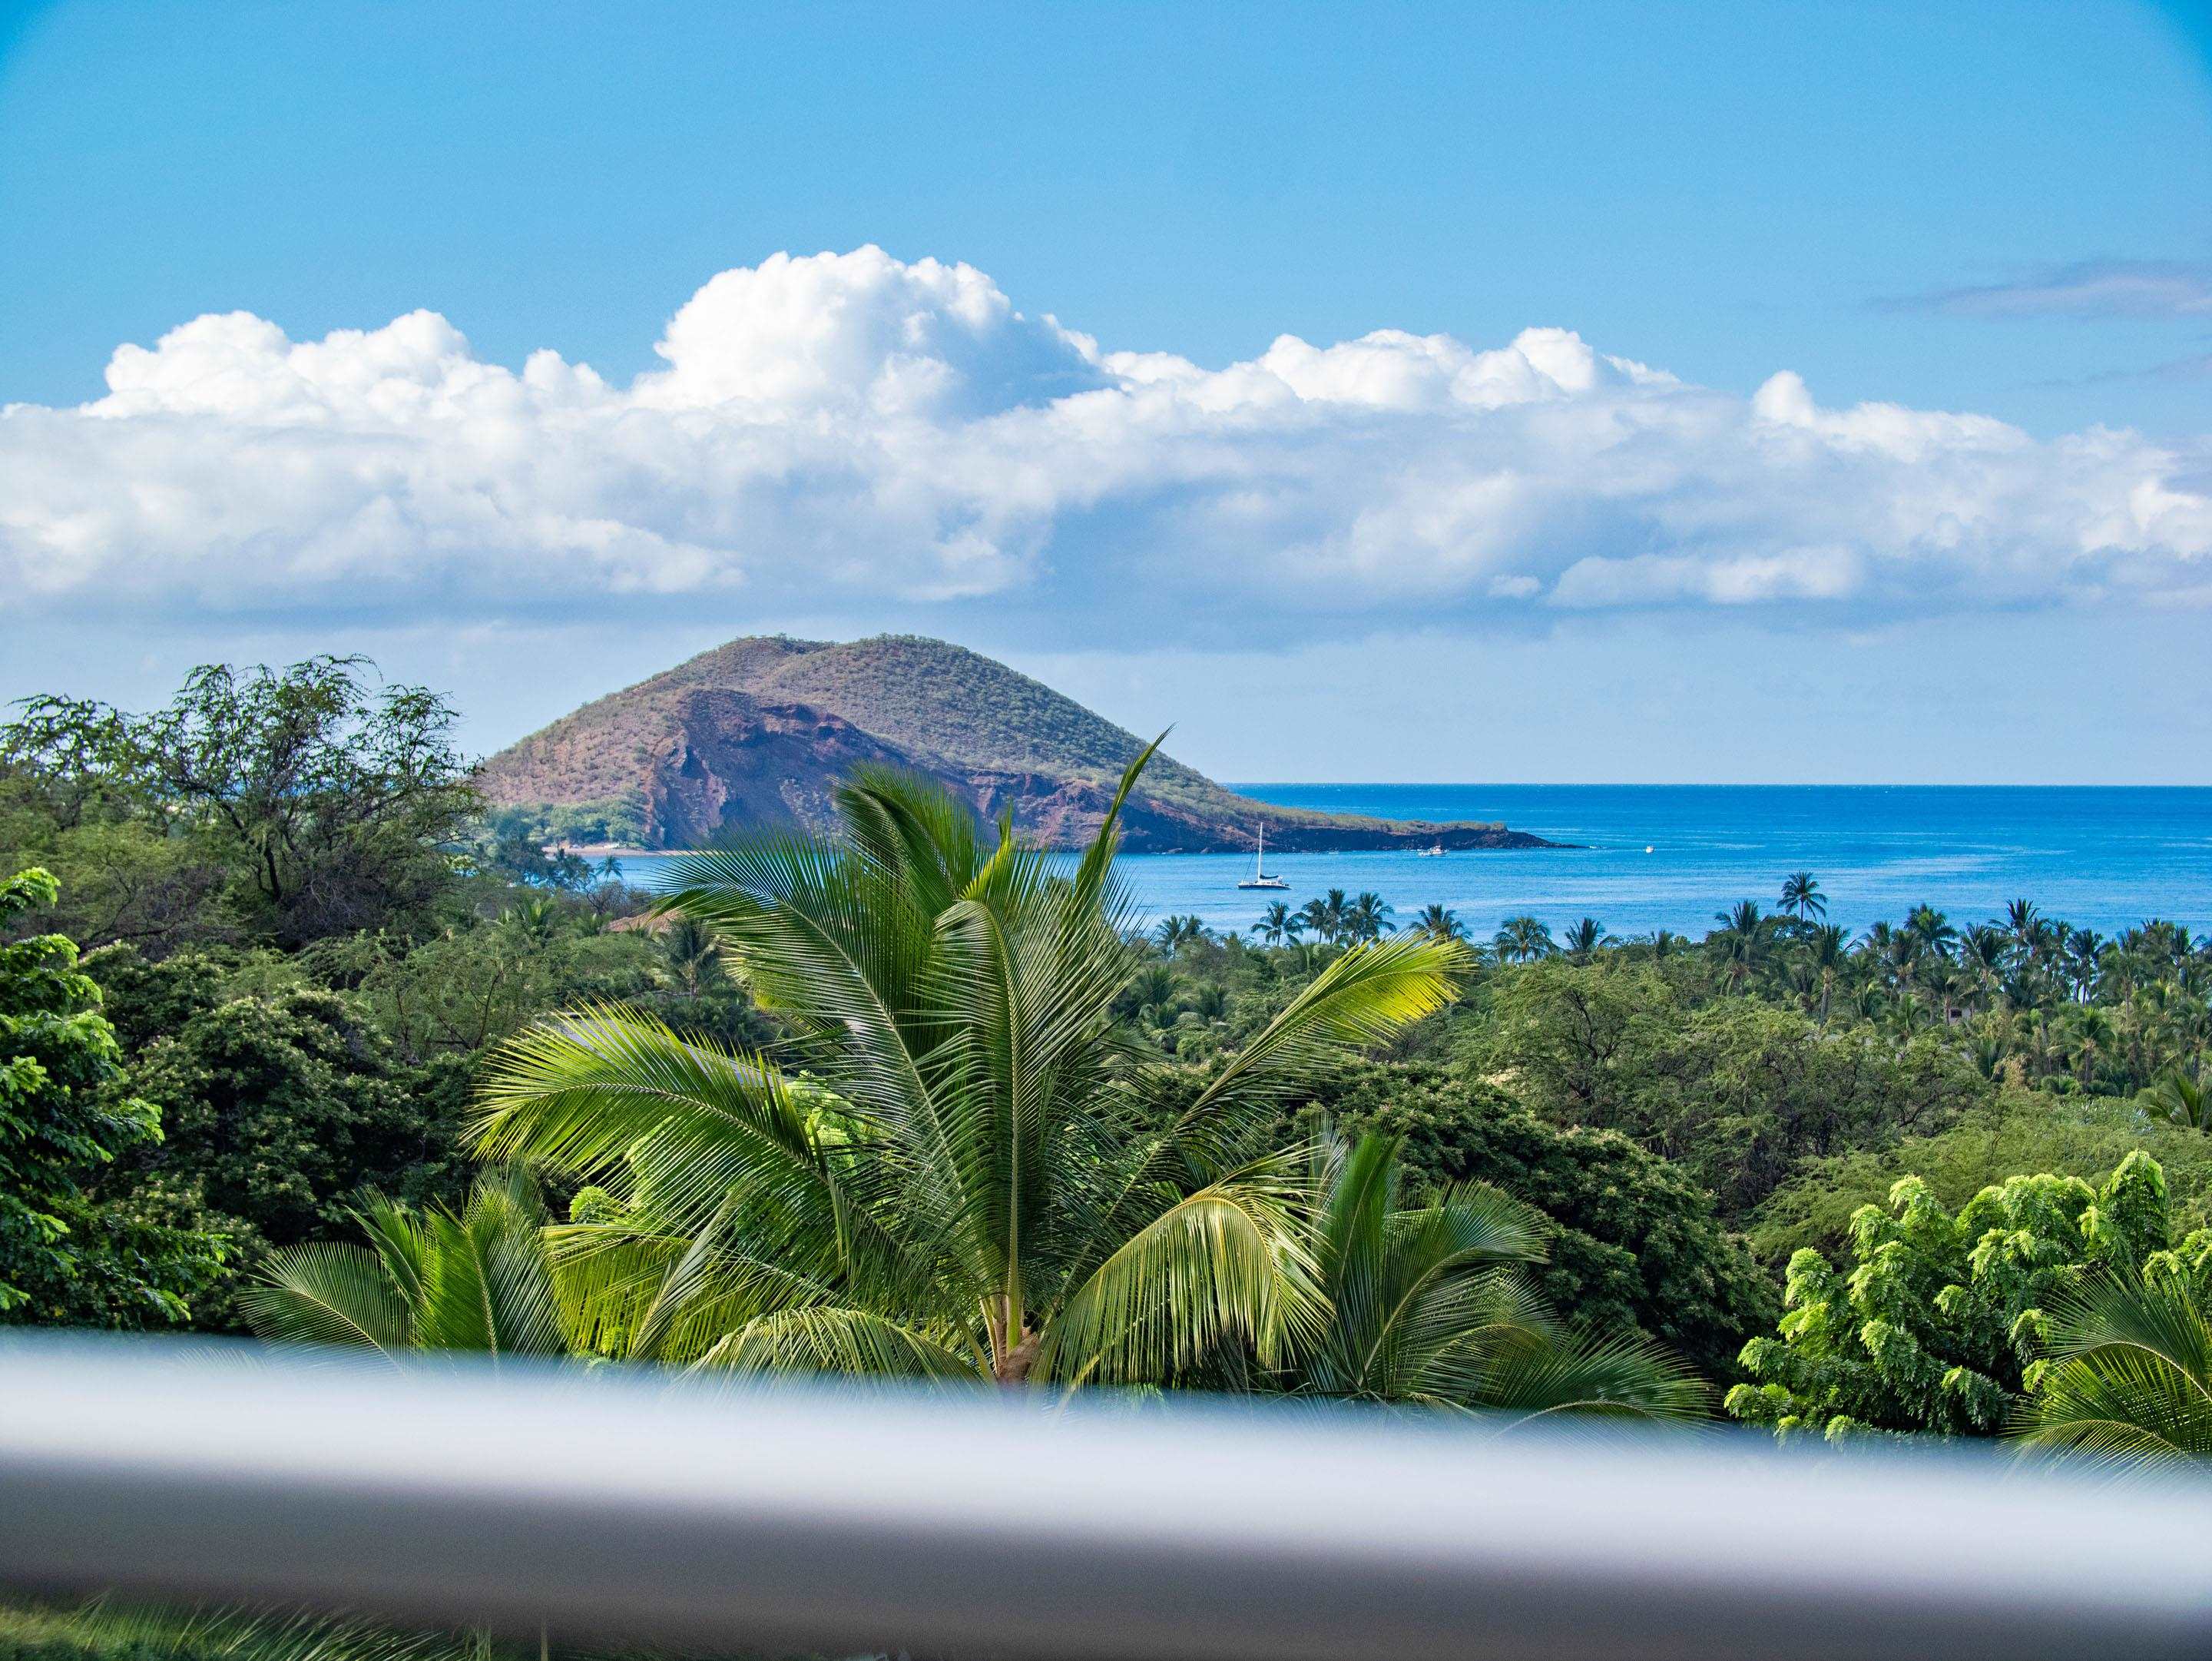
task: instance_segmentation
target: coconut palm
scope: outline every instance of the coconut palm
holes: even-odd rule
[[[1551,954],[1557,949],[1547,927],[1536,918],[1526,914],[1505,919],[1494,938],[1493,946],[1500,962],[1528,962]]]
[[[1168,1381],[1234,1345],[1271,1367],[1326,1306],[1302,1225],[1310,1195],[1303,1152],[1271,1148],[1266,1133],[1286,1094],[1317,1061],[1381,1039],[1449,1001],[1464,964],[1462,949],[1413,934],[1353,949],[1325,967],[1185,1100],[1157,1100],[1164,1084],[1118,1031],[1113,1008],[1136,963],[1124,928],[1130,905],[1111,875],[1120,814],[1149,751],[1131,766],[1096,841],[1073,869],[1001,827],[993,842],[941,788],[882,770],[863,770],[837,792],[841,835],[766,837],[677,861],[665,907],[706,923],[793,1039],[776,1058],[688,1038],[639,1013],[600,1007],[555,1017],[512,1040],[494,1063],[474,1135],[492,1156],[534,1161],[610,1189],[609,1214],[555,1232],[557,1261],[593,1348],[744,1370],[810,1369],[1054,1383]]]
[[[1342,944],[1345,939],[1351,903],[1345,890],[1330,889],[1325,897],[1308,901],[1300,912],[1307,929],[1322,940],[1332,945]]]
[[[2095,995],[2107,943],[2094,929],[2082,928],[2070,931],[2065,938],[2063,947],[2065,973],[2074,987],[2076,1001],[2088,1003]]]
[[[2112,1049],[2115,1037],[2114,1025],[2106,1011],[2093,1006],[2083,1006],[2075,1010],[2070,1025],[2070,1035],[2074,1042],[2078,1084],[2085,1094],[2094,1091],[2097,1063]]]
[[[2177,1068],[2162,1077],[2145,1095],[2146,1104],[2168,1122],[2199,1131],[2212,1130],[2212,1087]]]
[[[1916,907],[1909,913],[1902,932],[1918,944],[1918,956],[1924,958],[1948,958],[1960,939],[1960,932],[1944,913],[1924,903]]]
[[[1849,958],[1845,931],[1840,925],[1822,924],[1812,931],[1806,940],[1807,958],[1813,970],[1818,991],[1817,1018],[1824,1025],[1827,1020],[1836,983],[1848,966]]]
[[[1327,1323],[1297,1333],[1288,1346],[1278,1382],[1294,1394],[1498,1410],[1525,1418],[1572,1409],[1674,1419],[1703,1413],[1704,1390],[1686,1371],[1650,1344],[1589,1342],[1563,1329],[1528,1285],[1522,1267],[1542,1260],[1547,1225],[1540,1214],[1485,1185],[1452,1187],[1423,1207],[1401,1208],[1399,1141],[1370,1135],[1347,1150],[1339,1144],[1324,1149],[1325,1198],[1315,1218],[1310,1253],[1327,1297]]]
[[[1294,911],[1284,902],[1277,901],[1268,904],[1260,922],[1251,926],[1251,931],[1273,947],[1296,944],[1307,925],[1302,915]]]
[[[1979,1001],[1985,1008],[1992,1001],[1995,989],[2003,979],[2014,946],[2008,933],[1994,924],[1978,925],[1966,931],[1960,944],[1960,958],[1975,983]]]
[[[2172,1274],[2152,1274],[2142,1280],[2106,1275],[2055,1298],[2045,1313],[2045,1358],[2014,1427],[2033,1447],[2089,1454],[2121,1469],[2158,1464],[2178,1456],[2212,1456],[2212,1330],[2187,1287]]]
[[[1432,938],[1449,940],[1464,940],[1467,937],[1467,929],[1455,910],[1437,903],[1431,903],[1416,916],[1412,927]]]
[[[1806,922],[1825,918],[1827,907],[1818,882],[1809,872],[1797,872],[1785,879],[1781,890],[1778,909]]]
[[[407,1630],[359,1620],[254,1608],[158,1603],[104,1598],[77,1605],[15,1599],[0,1614],[0,1639],[11,1652],[26,1656],[195,1658],[195,1661],[525,1661],[539,1654],[537,1645],[499,1644],[488,1634]]]
[[[480,1176],[462,1210],[412,1210],[378,1196],[368,1196],[353,1214],[369,1244],[309,1243],[280,1250],[240,1299],[242,1314],[258,1335],[273,1340],[369,1348],[390,1355],[422,1348],[542,1357],[562,1354],[569,1348],[545,1244],[548,1214],[534,1183],[525,1172],[507,1171]]]
[[[679,918],[662,934],[661,946],[685,997],[695,1000],[720,977],[719,953],[711,933],[693,919]]]
[[[1203,944],[1214,939],[1212,932],[1200,917],[1194,914],[1172,915],[1162,919],[1153,930],[1153,938],[1162,951],[1171,955],[1180,952],[1186,947]]]
[[[1593,918],[1586,916],[1566,929],[1559,942],[1561,948],[1571,959],[1577,963],[1588,963],[1600,950],[1619,944],[1617,938],[1605,933],[1602,923]]]
[[[526,947],[543,950],[563,931],[564,917],[559,904],[543,896],[521,898],[501,913],[497,925]]]
[[[1375,940],[1392,932],[1392,926],[1387,920],[1395,914],[1395,909],[1372,891],[1362,891],[1352,900],[1345,913],[1345,931],[1347,938],[1355,943]]]
[[[1740,991],[1765,964],[1771,931],[1771,920],[1762,915],[1756,903],[1747,898],[1714,917],[1723,927],[1708,938],[1720,960],[1723,977],[1731,989]]]

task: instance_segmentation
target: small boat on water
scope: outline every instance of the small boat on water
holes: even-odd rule
[[[1425,849],[1416,850],[1417,856],[1427,858],[1445,856],[1447,850],[1439,842]]]
[[[1250,879],[1239,881],[1237,885],[1241,890],[1287,890],[1290,885],[1283,878],[1264,873],[1264,822],[1259,827],[1258,843],[1254,875]]]

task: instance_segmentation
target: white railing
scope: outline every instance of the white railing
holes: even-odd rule
[[[811,1390],[711,1390],[620,1369],[563,1373],[468,1364],[380,1368],[157,1342],[23,1340],[0,1344],[0,1590],[277,1602],[589,1641],[840,1652],[1287,1661],[1310,1657],[1561,1658],[2105,1658],[2212,1654],[2212,1488],[2196,1479],[2114,1487],[1983,1455],[1784,1453],[1747,1434],[1608,1439],[1524,1428],[1503,1436],[1370,1414],[1131,1404],[1050,1415],[1024,1400]]]

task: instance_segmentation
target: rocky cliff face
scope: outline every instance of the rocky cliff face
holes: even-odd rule
[[[775,638],[736,641],[627,691],[595,701],[489,760],[478,775],[494,805],[537,810],[618,800],[636,807],[649,848],[701,847],[727,829],[830,824],[836,783],[861,764],[885,764],[936,778],[990,820],[1010,809],[1019,829],[1050,846],[1079,847],[1097,832],[1122,769],[1141,747],[1135,737],[1002,665],[939,642],[889,637],[842,647]],[[1495,823],[1425,824],[1356,818],[1293,810],[1243,798],[1164,757],[1154,763],[1124,813],[1125,846],[1135,852],[1250,852],[1263,822],[1269,848],[1290,851],[1443,846],[1450,849],[1552,846]]]

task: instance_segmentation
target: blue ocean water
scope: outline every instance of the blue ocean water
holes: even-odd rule
[[[1495,819],[1576,849],[1457,853],[1426,859],[1407,852],[1269,855],[1269,869],[1291,882],[1287,893],[1238,891],[1250,856],[1162,855],[1125,858],[1121,872],[1150,916],[1194,912],[1218,929],[1243,929],[1274,899],[1298,904],[1332,887],[1378,891],[1402,919],[1433,902],[1450,906],[1479,938],[1510,916],[1530,912],[1558,931],[1587,914],[1620,936],[1662,928],[1702,935],[1721,908],[1747,897],[1771,910],[1787,874],[1812,871],[1829,901],[1828,920],[1856,930],[1927,902],[1962,922],[1991,916],[2014,897],[2031,897],[2045,913],[2108,933],[2160,916],[2202,929],[2212,927],[2212,788],[1658,786],[1244,783],[1232,788],[1287,806],[1407,819]],[[650,886],[659,861],[635,858],[623,866],[628,879]]]

